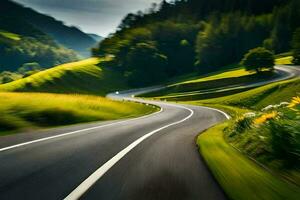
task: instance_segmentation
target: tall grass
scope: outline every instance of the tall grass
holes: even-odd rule
[[[226,129],[225,134],[227,141],[245,153],[249,155],[278,173],[282,174],[300,186],[300,125],[299,121],[300,117],[300,98],[295,96],[290,106],[286,106],[288,103],[283,103],[275,105],[269,105],[261,111],[251,112],[249,116],[244,116],[239,118],[235,121]]]
[[[146,106],[138,103],[114,101],[101,97],[82,95],[67,95],[57,94],[35,93],[0,93],[0,131],[5,132],[30,127],[48,127],[60,125],[66,125],[70,124],[95,121],[112,120],[123,118],[134,117],[153,112],[158,109],[151,106]]]
[[[286,182],[266,171],[254,162],[233,148],[224,140],[223,133],[224,128],[228,127],[228,122],[226,122],[210,129],[199,135],[197,142],[200,151],[214,175],[230,199],[237,200],[290,200],[294,200],[298,199],[300,192],[299,188],[292,184]]]

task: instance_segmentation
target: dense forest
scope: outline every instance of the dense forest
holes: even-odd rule
[[[264,47],[272,51],[276,54],[290,52],[292,48],[297,46],[294,41],[299,41],[296,36],[297,30],[300,26],[300,0],[178,0],[169,2],[163,0],[161,4],[153,4],[151,8],[143,12],[131,13],[126,16],[119,26],[117,31],[101,42],[97,48],[93,49],[93,54],[98,56],[113,55],[112,65],[122,71],[132,85],[137,86],[143,86],[157,83],[168,78],[195,71],[202,73],[216,70],[221,67],[239,62],[248,50],[258,47]]]

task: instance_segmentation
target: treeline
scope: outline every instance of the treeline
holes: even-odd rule
[[[72,61],[79,59],[78,58],[77,54],[73,51],[65,48],[61,46],[50,41],[41,40],[31,37],[23,37],[18,41],[9,41],[3,42],[3,37],[1,42],[1,35],[0,38],[0,72],[5,70],[14,71],[21,67],[24,63],[28,63],[37,62],[42,66],[46,68],[54,66],[60,64]]]
[[[201,73],[216,70],[225,65],[239,62],[248,50],[259,46],[263,46],[277,54],[291,50],[294,32],[300,25],[300,0],[295,0],[181,0],[168,3],[164,0],[160,5],[154,4],[148,11],[129,14],[124,18],[117,31],[100,43],[98,48],[92,50],[94,55],[113,55],[115,59],[112,64],[122,71],[132,85],[141,86],[158,83],[165,79],[197,70]]]

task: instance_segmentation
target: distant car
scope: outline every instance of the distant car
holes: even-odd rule
[[[114,93],[118,95],[119,93],[119,92],[118,90],[117,92]]]

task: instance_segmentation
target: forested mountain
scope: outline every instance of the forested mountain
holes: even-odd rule
[[[248,50],[259,46],[263,46],[277,54],[291,50],[291,43],[293,34],[300,25],[300,0],[177,0],[172,2],[162,1],[160,5],[155,4],[145,12],[131,13],[124,18],[116,32],[101,42],[98,48],[92,50],[94,55],[114,55],[115,59],[113,65],[122,71],[132,85],[149,85],[171,77],[197,70],[201,73],[216,70],[223,66],[239,62],[243,56]]]
[[[0,72],[6,70],[11,71],[15,71],[27,63],[38,63],[41,67],[46,68],[63,63],[77,60],[79,58],[79,54],[86,56],[90,56],[90,48],[96,44],[96,40],[76,28],[65,26],[62,22],[58,21],[51,17],[39,13],[29,8],[26,8],[14,2],[7,0],[0,0]]]
[[[78,55],[72,50],[66,48],[61,45],[57,44],[52,38],[21,19],[5,17],[6,16],[0,16],[0,72],[5,70],[10,71],[15,71],[22,66],[27,63],[37,63],[44,68],[46,68],[62,63],[73,61],[78,59]]]
[[[57,20],[52,17],[41,14],[29,8],[26,8],[17,3],[13,2],[9,0],[0,0],[0,8],[1,18],[5,16],[6,18],[13,19],[19,19],[29,24],[35,28],[48,35],[52,37],[55,41],[64,46],[73,50],[77,51],[85,56],[89,56],[89,49],[95,45],[96,41],[91,37],[87,34],[75,27],[70,27],[63,24],[63,22]],[[11,21],[5,21],[9,24]]]

